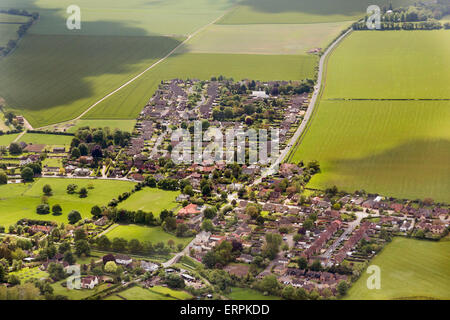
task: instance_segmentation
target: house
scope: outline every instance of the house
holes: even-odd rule
[[[186,206],[179,210],[178,215],[180,217],[182,217],[192,215],[196,215],[200,213],[201,213],[199,206],[195,204],[190,204]]]
[[[115,260],[116,263],[119,264],[127,266],[128,265],[132,263],[132,258],[126,255],[118,254],[120,255],[116,255]]]
[[[254,259],[254,257],[250,255],[246,254],[241,254],[237,259],[238,261],[246,263],[252,263]]]
[[[97,276],[87,276],[89,277],[82,278],[81,281],[81,288],[85,289],[89,289],[91,290],[99,283],[98,278]]]
[[[176,201],[179,202],[188,201],[190,198],[190,196],[186,194],[179,194],[181,195],[177,196]]]
[[[141,261],[141,268],[148,272],[153,272],[157,270],[158,270],[159,266],[157,264],[150,262],[145,261]]]
[[[79,176],[89,176],[91,172],[90,170],[83,168],[78,168],[73,171],[73,173],[74,175]]]

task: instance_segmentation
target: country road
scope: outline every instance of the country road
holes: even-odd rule
[[[332,43],[321,57],[319,62],[319,66],[317,83],[314,89],[309,105],[302,122],[290,140],[287,146],[280,154],[276,161],[267,169],[262,173],[261,178],[256,180],[253,184],[257,184],[261,182],[262,178],[269,176],[275,173],[278,167],[290,152],[293,146],[297,145],[297,142],[303,133],[309,122],[313,113],[318,98],[322,89],[324,74],[324,68],[326,64],[326,60],[329,55],[340,42],[348,35],[353,31],[350,29],[343,34]]]

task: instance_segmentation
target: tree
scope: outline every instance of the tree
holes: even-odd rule
[[[67,275],[62,264],[56,263],[50,263],[48,266],[47,272],[49,273],[50,279],[51,277],[54,281],[58,281],[63,279],[67,277]]]
[[[9,145],[9,153],[12,155],[20,155],[22,153],[22,149],[19,143],[14,142]]]
[[[189,229],[188,226],[184,223],[179,223],[176,228],[176,236],[179,237],[183,237]]]
[[[261,291],[265,293],[276,294],[277,294],[279,289],[280,289],[280,285],[277,279],[274,275],[269,275],[267,276],[266,276],[256,284],[256,287]]]
[[[202,224],[202,230],[209,232],[213,231],[214,229],[214,227],[211,221],[212,220],[206,219],[205,219]]]
[[[47,185],[44,185],[43,189],[43,193],[47,196],[51,196],[52,194],[52,189],[50,185],[46,184]]]
[[[185,283],[183,279],[179,275],[175,274],[171,274],[166,277],[165,282],[170,288],[179,288],[181,289],[185,287]]]
[[[21,177],[25,182],[29,182],[33,181],[34,174],[33,170],[29,167],[23,167],[21,171]]]
[[[76,260],[72,252],[70,251],[66,251],[68,252],[65,252],[63,260],[69,264],[69,265],[73,265],[76,261]]]
[[[205,219],[212,219],[216,216],[217,212],[217,209],[214,207],[207,207],[203,212]]]
[[[105,268],[105,272],[110,273],[116,273],[117,269],[117,266],[115,262],[113,261],[108,261],[105,265],[104,270]]]
[[[61,254],[63,254],[71,249],[70,244],[69,242],[63,242],[58,248],[58,252]]]
[[[322,266],[320,261],[318,260],[314,260],[314,261],[311,266],[310,269],[314,271],[320,271],[322,270]]]
[[[96,242],[98,247],[102,250],[109,250],[111,247],[111,242],[106,235],[102,235],[102,236],[98,238]]]
[[[10,274],[12,275],[9,275],[8,279],[8,283],[13,286],[18,285],[20,284],[20,280],[16,275]]]
[[[80,157],[81,155],[80,150],[76,147],[74,147],[71,152],[71,157],[76,159]]]
[[[298,261],[298,267],[301,269],[306,269],[308,264],[306,258],[304,257],[300,257]]]
[[[77,188],[78,188],[78,186],[74,184],[70,184],[66,187],[68,188],[66,189],[68,194],[73,194],[75,193]]]
[[[100,207],[96,205],[97,206],[92,207],[91,212],[91,213],[94,217],[98,217],[101,216],[102,212],[101,208]]]
[[[83,240],[87,240],[87,236],[86,232],[82,229],[81,228],[76,230],[75,229],[74,236],[74,241]]]
[[[348,290],[348,286],[347,282],[342,280],[343,281],[340,281],[337,287],[337,290],[340,296],[342,296],[346,295],[346,294]]]
[[[62,211],[62,207],[58,204],[54,204],[56,205],[53,205],[52,210],[53,215],[61,215]]]
[[[72,210],[68,215],[68,220],[70,224],[74,224],[81,220],[81,215],[78,211],[74,210]]]
[[[36,207],[36,213],[41,214],[49,214],[50,212],[50,208],[48,204],[41,204]]]
[[[84,187],[82,188],[81,188],[79,192],[79,196],[80,198],[84,198],[87,197],[88,193],[88,190]]]
[[[8,178],[5,172],[1,171],[0,172],[0,185],[5,184],[7,184]]]
[[[75,242],[75,252],[77,256],[81,256],[84,254],[85,256],[89,256],[90,254],[90,248],[89,244],[87,240],[79,240]]]

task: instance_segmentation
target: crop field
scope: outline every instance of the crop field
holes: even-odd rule
[[[16,139],[19,134],[2,134],[4,135],[0,135],[0,146],[7,146]]]
[[[450,201],[450,182],[447,178],[450,174],[450,100],[425,100],[434,96],[444,99],[450,99],[448,88],[450,70],[445,55],[450,53],[450,47],[447,39],[450,35],[439,31],[423,32],[388,32],[356,32],[343,42],[330,57],[324,93],[314,117],[299,146],[289,160],[293,162],[316,159],[320,162],[322,173],[313,177],[309,186],[315,188],[323,188],[335,185],[349,192],[362,189],[372,192],[403,198],[422,198],[430,197],[438,201]],[[351,98],[361,98],[381,100],[351,100]],[[424,100],[398,100],[407,98]],[[431,49],[437,54],[429,55]]]
[[[11,39],[12,40],[18,39],[17,38],[17,31],[20,25],[16,24],[4,24],[0,23],[0,47],[5,47]]]
[[[450,102],[427,101],[331,101],[324,100],[320,104],[318,111],[300,146],[291,160],[295,163],[301,160],[307,161],[315,159],[320,161],[322,173],[314,176],[308,187],[323,188],[335,185],[349,192],[363,189],[367,191],[404,198],[422,198],[431,197],[438,201],[450,201],[450,131]]]
[[[43,144],[51,146],[70,146],[73,136],[60,135],[52,134],[28,133],[25,133],[20,139],[19,142],[24,142],[28,144]]]
[[[4,13],[0,13],[0,23],[26,23],[29,19],[28,17],[17,15],[13,15]],[[18,26],[15,27],[18,29]]]
[[[239,5],[223,18],[219,23],[224,24],[258,24],[271,23],[275,24],[316,23],[356,20],[364,16],[368,6],[373,4],[384,5],[388,5],[391,3],[395,7],[414,3],[414,0],[394,0],[390,1],[386,0],[323,0],[319,1],[315,0],[280,0],[276,1],[268,0],[243,0]]]
[[[114,228],[105,235],[110,239],[117,238],[122,238],[128,240],[137,239],[142,242],[147,241],[151,242],[154,244],[161,242],[167,244],[168,240],[173,240],[177,246],[181,242],[181,244],[186,245],[193,239],[191,238],[179,238],[166,232],[160,227],[150,227],[135,225],[121,225]]]
[[[172,56],[128,86],[98,105],[82,118],[87,119],[118,118],[136,117],[143,107],[147,103],[162,80],[177,78],[188,78],[209,79],[213,76],[223,75],[228,77],[232,77],[236,80],[251,79],[267,81],[272,80],[297,80],[314,77],[314,69],[317,62],[317,57],[310,55],[260,55],[238,54],[202,54],[186,53]]]
[[[256,290],[245,288],[233,287],[231,293],[227,295],[230,299],[235,300],[280,300],[280,298],[275,296],[269,296],[271,295],[266,296],[260,292]]]
[[[163,0],[129,0],[125,2],[121,1],[99,0],[94,1],[88,0],[79,0],[75,3],[70,0],[2,0],[1,8],[11,8],[26,9],[31,12],[35,11],[40,13],[41,19],[32,31],[36,34],[63,34],[70,35],[74,34],[93,35],[130,36],[171,35],[185,35],[191,33],[202,26],[212,21],[229,9],[234,1],[230,0]],[[66,20],[68,16],[66,9],[73,4],[79,6],[82,13],[82,23],[81,30],[74,31],[66,29]]]
[[[448,63],[450,54],[450,33],[446,30],[439,30],[435,31],[415,31],[353,32],[333,53],[329,61],[324,98],[329,99],[338,99],[342,98],[353,99],[450,99],[450,64]]]
[[[149,66],[180,43],[178,39],[165,37],[146,37],[66,36],[28,35],[23,38],[15,53],[0,61],[0,94],[6,101],[7,107],[23,114],[34,128],[75,118],[84,110],[104,96],[118,87]],[[137,115],[133,107],[127,114]]]
[[[372,260],[371,265],[376,265],[380,267],[381,273],[381,290],[368,290],[366,284],[369,274],[364,272],[361,277],[350,289],[345,299],[374,299],[378,300],[387,299],[450,299],[450,241],[443,241],[437,242],[416,240],[404,238],[395,238],[381,253]]]
[[[305,54],[311,49],[319,47],[324,48],[334,39],[340,34],[340,32],[351,24],[348,22],[334,22],[332,23],[310,24],[269,24],[247,25],[212,25],[200,33],[186,44],[187,49],[191,52],[198,53],[232,53],[237,54],[241,53],[254,54]]]
[[[156,188],[145,188],[140,191],[133,193],[128,199],[123,202],[119,203],[119,208],[128,210],[135,211],[141,210],[145,212],[153,212],[155,217],[159,217],[160,212],[165,209],[170,210],[175,209],[178,205],[175,201],[176,197],[181,193],[178,191],[167,191]]]
[[[0,206],[2,210],[0,214],[0,224],[6,227],[15,223],[22,218],[26,218],[68,223],[67,216],[71,210],[78,210],[84,218],[91,217],[90,210],[95,205],[106,205],[113,198],[133,188],[134,183],[125,181],[113,181],[89,179],[71,179],[49,178],[41,178],[32,183],[26,184],[9,184],[0,186]],[[36,213],[36,207],[40,204],[43,193],[42,189],[45,184],[49,184],[52,188],[54,194],[48,198],[49,205],[60,204],[63,210],[62,215],[56,216],[51,213],[46,215],[40,215]],[[88,196],[85,198],[79,198],[78,194],[67,194],[66,189],[68,184],[76,184],[79,188],[84,187],[88,188],[91,183],[94,189],[88,189]]]

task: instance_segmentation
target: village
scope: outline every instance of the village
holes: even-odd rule
[[[232,290],[245,289],[254,290],[264,295],[286,299],[332,299],[342,297],[363,272],[373,258],[395,237],[438,240],[448,235],[450,221],[448,204],[436,203],[430,198],[419,200],[398,199],[359,191],[349,193],[334,187],[323,190],[309,189],[308,183],[314,175],[320,174],[320,162],[282,163],[276,173],[262,177],[262,172],[266,165],[229,163],[223,160],[177,165],[171,158],[171,152],[178,143],[171,140],[171,132],[180,128],[194,134],[193,121],[201,121],[204,128],[217,127],[223,132],[229,128],[258,130],[272,126],[279,130],[280,147],[285,148],[305,115],[310,97],[310,83],[241,81],[237,82],[220,77],[206,81],[177,79],[163,82],[140,114],[132,134],[116,129],[83,127],[72,133],[51,133],[71,140],[69,146],[50,148],[43,144],[13,143],[2,151],[3,183],[20,186],[45,178],[40,203],[33,218],[23,218],[7,227],[0,226],[0,281],[5,289],[31,282],[45,299],[81,298],[86,299],[126,299],[126,294],[144,289],[157,297],[192,299],[228,299]],[[92,203],[87,214],[72,209],[65,222],[54,222],[51,217],[61,216],[61,204],[49,204],[56,193],[64,202],[66,197],[91,198],[107,181],[129,183],[133,186],[117,196],[103,194],[107,202]],[[80,270],[80,285],[71,289],[68,279],[73,270]],[[133,230],[155,231],[155,236],[140,238]],[[135,207],[130,199],[141,196],[144,207]],[[65,181],[64,190],[55,190],[52,181]],[[158,203],[163,197],[170,197],[168,204],[160,207]],[[146,192],[156,193],[161,198],[145,198]]]

